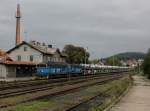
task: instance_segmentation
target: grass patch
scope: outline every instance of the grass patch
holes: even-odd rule
[[[31,103],[25,103],[27,104],[20,105],[15,108],[10,109],[9,107],[7,110],[8,111],[39,111],[44,108],[45,109],[55,104],[53,103],[52,103],[44,101],[35,101]],[[5,110],[0,110],[3,111],[7,111]]]

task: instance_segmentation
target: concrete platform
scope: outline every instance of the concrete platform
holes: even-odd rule
[[[17,78],[0,78],[0,81],[12,82],[15,81],[20,81],[33,80],[36,78],[34,77],[19,77]]]
[[[130,90],[127,95],[124,96],[120,102],[110,109],[110,111],[150,111],[150,80],[148,80],[141,76],[136,76],[132,77],[134,78],[134,84],[132,88]]]

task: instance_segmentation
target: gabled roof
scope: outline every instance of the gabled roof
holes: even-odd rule
[[[43,49],[33,45],[24,41],[22,43],[7,51],[8,54],[19,47],[25,44],[34,49],[44,54],[50,55],[54,55],[57,51],[62,57],[66,57],[66,55],[62,54],[58,48],[47,48],[47,50],[43,50]]]
[[[34,49],[38,51],[41,51],[39,50],[28,43],[24,41],[22,43],[18,45],[7,51],[8,55],[10,53],[21,46],[25,44]]]

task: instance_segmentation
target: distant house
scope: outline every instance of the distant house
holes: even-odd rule
[[[139,64],[138,63],[136,59],[131,59],[127,60],[127,66],[134,67],[135,67]]]
[[[66,56],[60,52],[61,51],[57,48],[52,48],[52,45],[47,45],[44,43],[41,44],[41,43],[34,41],[32,41],[28,43],[24,41],[22,43],[16,46],[8,51],[7,52],[8,57],[9,57],[14,61],[32,62],[37,64],[51,62],[57,62],[64,63],[65,61]]]
[[[127,62],[123,60],[120,61],[120,62],[122,66],[127,66]]]
[[[142,66],[141,65],[143,64],[144,60],[145,59],[138,59],[138,65]]]

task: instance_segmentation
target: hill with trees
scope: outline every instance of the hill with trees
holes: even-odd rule
[[[121,62],[119,61],[125,61],[135,59],[135,60],[144,59],[144,57],[147,55],[145,53],[139,52],[124,52],[126,53],[121,53],[105,58],[101,60],[105,61],[105,64],[110,65],[121,65]]]
[[[113,57],[119,59],[119,60],[123,60],[136,59],[136,60],[140,59],[144,59],[144,58],[146,54],[141,52],[126,52],[124,53],[120,53],[106,58],[104,59],[108,59]]]

